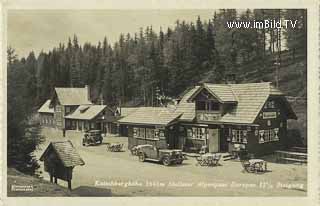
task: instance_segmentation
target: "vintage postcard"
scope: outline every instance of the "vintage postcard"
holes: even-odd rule
[[[3,97],[2,132],[2,204],[7,205],[105,204],[118,205],[182,204],[223,205],[239,204],[252,205],[315,205],[319,203],[318,113],[319,23],[318,4],[313,1],[269,2],[261,3],[250,1],[235,2],[183,1],[126,1],[93,3],[88,1],[58,1],[54,4],[48,1],[9,1],[2,2],[2,93]]]

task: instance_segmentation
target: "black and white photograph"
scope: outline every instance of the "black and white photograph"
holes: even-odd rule
[[[137,9],[129,10],[107,9],[92,10],[52,9],[8,9],[6,16],[7,33],[6,54],[7,119],[6,154],[6,189],[8,197],[242,197],[308,197],[308,172],[317,166],[310,167],[309,139],[308,125],[308,54],[308,33],[309,10],[305,8],[253,8],[249,8],[185,9]]]

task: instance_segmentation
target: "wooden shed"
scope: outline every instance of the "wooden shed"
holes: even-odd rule
[[[73,168],[76,166],[81,165],[81,166],[85,164],[84,160],[80,157],[70,140],[67,141],[51,142],[41,156],[39,161],[44,161],[44,170],[49,173],[50,177],[50,182],[53,182],[53,177],[56,184],[58,179],[60,179],[68,182],[68,187],[71,191],[71,184]]]

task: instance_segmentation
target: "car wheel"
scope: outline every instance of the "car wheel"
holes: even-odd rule
[[[145,154],[141,152],[140,154],[139,152],[139,160],[140,162],[144,162],[145,160]]]
[[[170,165],[170,161],[168,157],[164,157],[162,161],[163,165],[168,166]]]
[[[182,164],[183,160],[179,160],[175,163],[178,164]]]
[[[82,143],[82,145],[85,146],[85,142],[83,138]]]

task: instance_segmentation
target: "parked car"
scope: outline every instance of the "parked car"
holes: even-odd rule
[[[130,150],[131,154],[135,156],[137,156],[139,154],[139,150],[140,148],[146,146],[144,145],[135,145],[137,146],[133,146]]]
[[[163,163],[163,165],[168,166],[171,164],[182,164],[184,157],[182,153],[182,150],[172,149],[159,149],[152,145],[140,145],[138,153],[139,161],[143,162],[146,160],[150,160],[157,161]]]
[[[84,146],[91,145],[102,144],[103,138],[100,130],[88,130],[90,131],[86,131],[82,140],[82,145]]]

